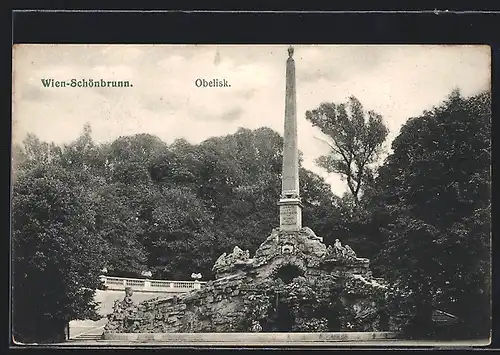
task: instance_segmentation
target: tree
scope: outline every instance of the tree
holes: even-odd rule
[[[385,209],[385,224],[381,226],[388,240],[376,263],[384,265],[386,274],[400,290],[406,290],[405,298],[416,311],[408,325],[415,330],[426,331],[430,329],[432,308],[436,307],[453,313],[465,321],[462,336],[489,337],[490,291],[490,217],[491,107],[489,94],[485,93],[468,98],[461,97],[459,91],[454,91],[443,104],[417,118],[409,119],[393,143],[393,152],[379,170],[374,198],[376,202]]]
[[[236,245],[253,253],[273,228],[277,227],[279,222],[277,201],[279,200],[281,186],[280,177],[281,173],[282,139],[277,133],[267,128],[262,128],[257,130],[239,129],[235,134],[210,138],[198,145],[192,145],[182,140],[178,140],[152,162],[150,169],[152,179],[160,192],[151,196],[151,201],[145,204],[144,219],[154,223],[152,215],[157,204],[155,199],[159,198],[163,209],[172,209],[173,217],[178,215],[177,198],[167,198],[168,194],[180,189],[191,199],[189,204],[183,205],[186,213],[195,213],[202,205],[211,222],[204,224],[207,229],[206,236],[211,234],[217,238],[217,244],[209,259],[205,257],[199,266],[209,270],[218,256],[224,252],[229,252]],[[304,205],[304,223],[313,228],[328,240],[335,235],[334,225],[335,198],[329,186],[318,176],[301,168],[302,194]],[[192,228],[184,227],[190,239],[197,238],[201,246],[204,237]],[[156,247],[150,250],[155,256],[150,260],[159,260],[161,251],[166,249]],[[178,242],[178,255],[186,252]],[[170,244],[169,249],[175,254],[174,244]],[[192,267],[182,272],[190,275]],[[193,252],[198,248],[198,244],[192,244]],[[178,257],[168,257],[170,263]],[[177,264],[176,268],[183,268],[182,264]],[[161,235],[171,231],[162,230]],[[149,237],[153,240],[164,237]],[[183,216],[178,216],[179,221],[183,220]]]
[[[346,179],[349,190],[357,206],[364,182],[371,179],[373,174],[371,165],[377,161],[383,144],[388,134],[388,128],[383,124],[382,116],[372,111],[365,112],[361,103],[355,97],[351,96],[347,103],[336,104],[332,103],[322,103],[317,109],[306,111],[306,119],[321,130],[327,137],[327,143],[331,150],[330,155],[318,158],[317,163],[329,172],[341,174]]]
[[[157,194],[151,174],[151,164],[167,150],[167,145],[155,136],[147,134],[137,134],[132,136],[120,137],[110,143],[104,144],[99,147],[104,165],[102,172],[105,183],[92,188],[94,199],[98,205],[97,216],[98,230],[103,239],[107,242],[107,268],[109,273],[119,276],[130,276],[137,277],[146,269],[148,258],[148,251],[144,243],[148,236],[148,229],[151,224],[150,216],[147,212],[150,208],[149,204],[152,195]]]
[[[105,243],[105,248],[106,268],[111,275],[127,276],[136,277],[146,269],[147,254],[142,242],[141,237],[144,232],[144,225],[138,215],[139,208],[133,205],[134,195],[131,191],[132,187],[126,187],[119,184],[115,183],[105,185],[96,189],[92,194],[95,206],[96,230],[99,236]]]
[[[218,179],[216,174],[211,175],[210,179],[221,182],[216,191],[221,196],[225,196],[224,200],[219,198],[218,211],[215,215],[215,221],[220,227],[227,238],[226,249],[231,249],[236,245],[254,252],[263,240],[278,223],[277,204],[280,188],[279,181],[281,153],[280,147],[281,137],[275,132],[266,128],[256,130],[240,129],[233,135],[204,142],[203,146],[208,148],[209,152],[216,152],[218,169],[228,172],[224,180]]]
[[[62,169],[56,165],[42,163],[20,172],[13,188],[12,224],[13,236],[13,329],[15,341],[28,342],[64,341],[64,330],[69,321],[76,319],[85,319],[97,317],[94,300],[95,290],[100,287],[99,273],[104,261],[102,247],[103,243],[95,233],[94,206],[75,175]]]
[[[213,207],[214,221],[220,234],[225,235],[225,251],[229,251],[236,245],[251,252],[255,251],[266,236],[279,225],[279,210],[277,202],[280,198],[283,140],[280,135],[268,128],[261,128],[256,130],[240,129],[234,134],[210,139],[202,143],[198,151],[200,158],[199,191],[198,195],[206,201],[207,205]],[[300,171],[302,198],[304,205],[304,225],[308,225],[327,240],[336,232],[331,228],[334,223],[335,199],[330,187],[319,176],[301,168]]]
[[[92,139],[90,126],[86,125],[81,135],[74,141],[60,147],[40,141],[36,136],[29,134],[23,145],[16,148],[16,178],[13,183],[13,224],[14,330],[17,341],[61,341],[64,327],[70,320],[96,317],[94,297],[95,289],[101,286],[99,276],[102,267],[107,266],[110,271],[122,275],[138,275],[144,268],[146,257],[141,238],[144,230],[143,222],[137,217],[145,187],[149,181],[124,180],[112,164],[125,167],[126,162],[120,162],[113,153],[112,146],[95,144]],[[148,159],[165,145],[153,137],[139,135],[136,139],[129,139],[130,143],[122,152],[137,157],[131,164],[142,163],[147,176]],[[148,151],[148,145],[154,147]],[[123,182],[132,182],[128,186]]]
[[[149,266],[156,277],[174,279],[186,279],[190,277],[191,273],[202,270],[205,277],[210,277],[210,270],[213,262],[218,256],[217,249],[219,244],[214,232],[212,217],[201,200],[197,199],[194,193],[185,188],[176,188],[172,189],[163,189],[152,202],[151,221],[145,243],[149,252]]]
[[[303,225],[311,228],[319,236],[323,237],[324,243],[328,245],[333,244],[336,238],[340,238],[344,242],[349,240],[345,225],[345,218],[342,214],[341,199],[332,192],[330,186],[318,175],[300,167],[300,184],[301,196],[303,207],[302,213],[303,217]]]
[[[40,163],[49,164],[59,158],[61,149],[54,144],[49,144],[40,140],[38,137],[32,134],[27,134],[26,138],[23,140],[22,144],[14,143],[12,148],[12,169],[13,181],[15,182],[18,172],[40,164]]]

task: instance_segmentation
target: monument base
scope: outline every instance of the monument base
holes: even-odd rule
[[[284,231],[299,231],[302,227],[302,204],[300,198],[282,198],[278,203],[280,210],[280,229]]]

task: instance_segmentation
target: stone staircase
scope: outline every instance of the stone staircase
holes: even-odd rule
[[[70,341],[92,341],[101,340],[103,333],[106,322],[107,324],[107,319],[103,319],[94,322],[92,321],[87,321],[73,322],[72,327],[70,324]]]

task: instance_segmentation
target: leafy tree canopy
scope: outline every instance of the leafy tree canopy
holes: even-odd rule
[[[409,290],[408,300],[419,310],[415,316],[413,326],[419,329],[429,329],[431,307],[439,307],[464,319],[468,334],[487,336],[489,331],[490,249],[490,201],[491,179],[490,173],[491,147],[490,139],[491,125],[490,96],[487,92],[468,98],[462,97],[458,91],[454,91],[443,104],[417,118],[409,119],[392,145],[393,151],[379,171],[376,186],[377,193],[373,194],[373,206],[384,211],[385,223],[381,226],[387,241],[377,261],[384,266],[386,276],[402,289]]]
[[[381,152],[382,146],[388,134],[388,130],[383,121],[382,116],[373,111],[365,111],[359,100],[351,96],[347,103],[322,103],[317,109],[306,111],[306,119],[321,130],[325,135],[331,151],[329,155],[318,158],[317,163],[328,171],[341,174],[346,179],[348,187],[357,206],[363,184],[373,178],[372,164],[376,162]]]

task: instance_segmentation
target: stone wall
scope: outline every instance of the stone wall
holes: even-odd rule
[[[202,289],[177,296],[143,302],[122,312],[116,311],[111,315],[105,331],[112,332],[145,332],[152,333],[175,332],[209,332],[232,331],[245,331],[237,325],[244,323],[244,316],[241,311],[242,303],[241,296],[247,292],[242,285],[245,279],[244,274],[234,277],[209,283]]]

